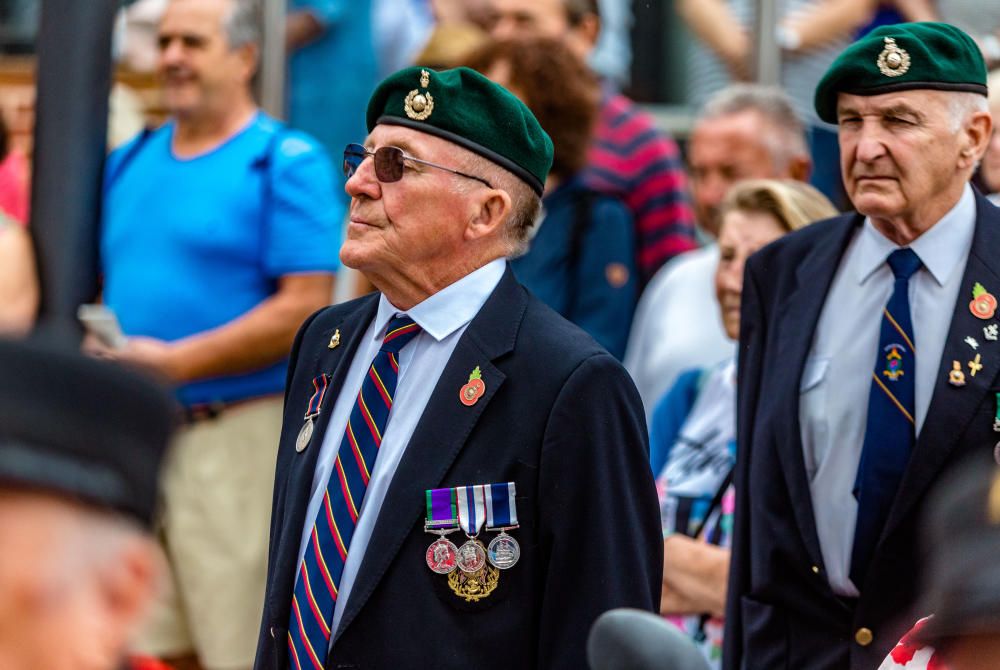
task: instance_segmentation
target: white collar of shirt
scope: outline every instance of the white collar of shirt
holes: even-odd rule
[[[429,335],[439,342],[472,320],[481,309],[502,278],[506,268],[506,260],[502,258],[490,262],[434,294],[405,312],[395,307],[385,296],[381,294],[374,324],[374,332],[379,338],[383,337],[389,322],[396,314],[405,313]]]
[[[975,230],[976,210],[975,198],[971,186],[967,184],[957,204],[933,226],[909,245],[938,284],[943,286],[952,272],[962,265],[968,253]],[[899,248],[876,229],[870,219],[866,216],[856,252],[856,276],[859,284],[864,284],[886,261],[888,255]]]

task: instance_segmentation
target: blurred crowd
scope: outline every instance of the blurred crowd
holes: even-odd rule
[[[820,80],[847,46],[883,25],[942,20],[970,34],[989,69],[989,105],[994,131],[970,181],[977,191],[1000,205],[1000,3],[965,0],[790,0],[778,3],[776,41],[782,57],[780,85],[753,83],[755,3],[748,0],[679,0],[673,6],[691,34],[681,66],[688,74],[687,104],[695,112],[689,130],[674,138],[629,96],[631,2],[619,0],[288,0],[285,33],[288,64],[286,119],[264,113],[253,96],[261,43],[259,4],[248,0],[138,0],[121,11],[114,49],[121,68],[157,75],[166,121],[156,126],[126,87],[114,92],[100,229],[101,295],[112,331],[92,326],[85,342],[87,353],[153,371],[173,385],[185,417],[180,436],[165,465],[156,535],[170,568],[134,649],[180,670],[232,670],[253,668],[264,597],[275,446],[279,440],[289,352],[300,324],[325,305],[358,297],[372,290],[363,276],[342,267],[339,255],[350,203],[341,168],[375,123],[366,105],[379,80],[410,64],[437,70],[468,66],[509,90],[529,108],[552,139],[554,158],[525,251],[509,262],[519,281],[551,308],[586,332],[626,367],[641,397],[649,432],[649,459],[660,502],[664,560],[660,613],[692,638],[712,668],[722,667],[737,479],[737,376],[745,263],[754,253],[788,234],[852,209],[851,192],[842,181],[838,127],[818,115],[813,99]],[[21,336],[31,330],[40,303],[30,225],[30,156],[11,144],[0,116],[0,331]],[[30,3],[10,3],[3,20],[31,21]]]

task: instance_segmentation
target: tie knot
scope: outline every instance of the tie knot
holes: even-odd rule
[[[407,316],[395,316],[389,323],[386,334],[381,347],[381,351],[397,353],[418,334],[423,329]]]
[[[906,281],[921,267],[922,263],[920,259],[912,249],[908,248],[903,248],[895,251],[890,254],[887,260],[896,280],[901,280]]]

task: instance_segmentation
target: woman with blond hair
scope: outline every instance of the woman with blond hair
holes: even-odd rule
[[[659,495],[664,536],[664,566],[661,612],[691,636],[714,668],[720,666],[733,504],[732,472],[736,457],[735,433],[736,361],[730,358],[714,366],[683,373],[654,409],[651,422],[650,457]],[[750,180],[735,185],[721,205],[719,238],[720,258],[715,277],[716,296],[727,337],[737,341],[739,337],[743,268],[749,255],[789,232],[837,213],[832,204],[814,188],[802,182],[775,180]]]

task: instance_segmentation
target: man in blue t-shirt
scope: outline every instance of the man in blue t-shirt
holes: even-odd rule
[[[252,666],[263,599],[269,514],[287,358],[295,332],[306,316],[329,302],[338,265],[340,208],[335,204],[331,161],[311,137],[285,128],[256,108],[249,88],[257,63],[257,17],[249,0],[171,0],[159,26],[159,70],[171,119],[159,129],[145,133],[109,157],[105,178],[105,202],[101,240],[105,303],[115,311],[128,338],[125,347],[106,355],[155,370],[174,382],[188,422],[163,477],[162,535],[175,579],[140,642],[141,651],[175,662],[176,667],[236,670]]]

